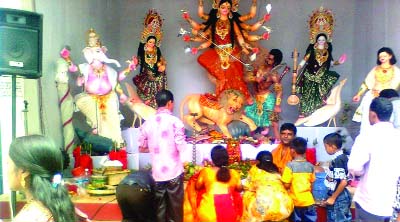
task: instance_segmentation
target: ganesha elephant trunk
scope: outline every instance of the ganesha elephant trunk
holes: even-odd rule
[[[120,63],[116,60],[115,59],[111,59],[107,58],[103,60],[103,62],[108,64],[112,63],[116,65],[117,67],[121,67]]]
[[[102,62],[100,63],[105,63],[109,64],[112,63],[116,65],[117,67],[121,67],[120,63],[117,60],[108,58],[105,53],[106,52],[106,48],[102,47],[87,47],[83,49],[83,53],[86,60],[89,64],[97,63]]]

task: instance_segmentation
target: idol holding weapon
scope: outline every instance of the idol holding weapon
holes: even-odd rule
[[[224,90],[233,89],[240,91],[246,98],[250,105],[252,102],[248,88],[244,79],[243,65],[250,66],[245,64],[239,59],[241,51],[246,54],[252,52],[256,53],[258,50],[252,47],[248,42],[256,41],[269,38],[270,29],[262,25],[271,18],[268,10],[266,15],[256,23],[252,25],[247,24],[244,22],[255,17],[257,8],[257,1],[253,0],[249,13],[245,15],[238,14],[238,0],[213,0],[213,7],[208,14],[204,13],[203,4],[203,0],[199,0],[198,11],[198,16],[206,21],[200,24],[193,20],[187,11],[183,11],[182,17],[190,24],[192,37],[187,34],[190,33],[181,28],[181,32],[184,41],[203,42],[197,47],[190,48],[191,54],[197,54],[199,50],[210,48],[198,57],[198,61],[209,73],[215,79],[216,85],[216,95],[219,96]],[[258,30],[261,26],[268,31],[261,35],[251,35],[248,33]]]
[[[265,64],[258,69],[254,80],[255,92],[256,90],[255,99],[255,103],[245,107],[245,112],[248,117],[254,121],[261,131],[261,134],[265,136],[269,133],[269,127],[272,126],[273,132],[275,138],[279,138],[279,114],[281,111],[281,100],[283,92],[281,81],[285,74],[290,70],[286,63],[281,63],[283,57],[282,52],[278,49],[272,49],[266,57]],[[282,74],[278,73],[283,69]]]

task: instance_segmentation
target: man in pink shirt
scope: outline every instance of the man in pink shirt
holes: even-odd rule
[[[180,119],[172,115],[174,103],[173,94],[167,90],[162,90],[157,93],[155,98],[158,107],[156,115],[146,120],[140,129],[139,144],[139,148],[141,152],[147,150],[151,153],[152,176],[155,181],[155,202],[157,213],[157,222],[183,222],[183,199],[184,193],[183,174],[184,170],[180,155],[186,147],[186,138],[184,132],[184,125]]]
[[[396,195],[397,187],[397,180],[400,175],[400,150],[398,146],[398,142],[400,137],[400,130],[394,128],[393,124],[389,122],[393,108],[391,102],[385,98],[375,98],[370,105],[369,120],[372,126],[367,131],[362,131],[356,139],[351,151],[351,154],[348,163],[348,169],[351,176],[360,176],[360,180],[357,187],[353,200],[356,206],[356,221],[369,222],[381,222],[388,221],[393,211],[392,206]]]

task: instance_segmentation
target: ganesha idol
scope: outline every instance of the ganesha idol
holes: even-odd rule
[[[109,59],[105,54],[107,50],[101,43],[99,37],[93,29],[90,29],[88,33],[87,47],[82,50],[87,63],[80,64],[79,67],[81,74],[77,79],[78,86],[83,86],[83,92],[75,96],[75,102],[77,107],[85,116],[88,123],[93,130],[93,133],[105,137],[112,139],[116,143],[121,144],[123,141],[121,134],[119,112],[119,102],[124,103],[126,102],[127,98],[120,87],[119,80],[123,79],[126,73],[130,71],[129,67],[119,74],[111,67],[107,64],[113,63],[118,67],[120,67],[119,62],[113,59]],[[119,94],[119,101],[116,92]]]

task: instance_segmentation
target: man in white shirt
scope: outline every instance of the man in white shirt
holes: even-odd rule
[[[357,187],[353,200],[356,205],[356,221],[369,222],[381,222],[388,221],[393,211],[392,207],[396,194],[396,182],[400,175],[400,148],[398,144],[400,137],[400,130],[396,130],[391,122],[389,122],[393,108],[392,103],[387,98],[375,98],[370,105],[369,120],[372,126],[371,128],[361,133],[355,140],[348,163],[349,174],[353,176],[360,176],[360,180]]]

